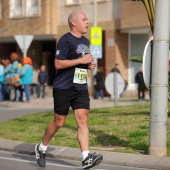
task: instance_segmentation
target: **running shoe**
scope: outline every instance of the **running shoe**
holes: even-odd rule
[[[103,159],[103,156],[101,154],[97,155],[96,153],[91,154],[90,152],[84,161],[82,161],[83,170],[84,169],[89,169],[101,163]]]
[[[35,153],[37,162],[40,167],[45,167],[46,166],[46,162],[45,158],[46,156],[45,151],[39,149],[39,145],[38,143],[35,147]]]

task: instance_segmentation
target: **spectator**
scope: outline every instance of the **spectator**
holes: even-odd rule
[[[116,72],[120,74],[120,71],[118,67],[119,63],[118,65],[117,62],[111,71],[112,72]]]
[[[36,96],[38,96],[37,89],[38,91],[37,87],[38,89],[38,70],[34,69],[33,72],[33,77],[31,87],[31,95],[34,95],[35,92]]]
[[[136,74],[135,79],[136,84],[137,82],[138,88],[138,97],[139,101],[144,101],[145,97],[145,89],[146,89],[143,77],[143,71],[142,67],[140,67],[140,71]]]
[[[46,97],[45,96],[45,87],[47,86],[48,80],[48,71],[47,73],[45,65],[42,65],[40,69],[40,71],[38,75],[38,87],[37,92],[38,96],[37,96],[39,99],[41,92],[41,88],[42,90],[42,98]]]
[[[20,78],[19,74],[21,71],[22,67],[22,63],[20,61],[18,64],[17,72],[15,78],[14,86],[16,90],[16,96],[15,101],[23,101],[23,88],[21,84],[20,83]]]
[[[5,59],[4,61],[3,59],[3,64],[5,68],[5,73],[4,88],[4,100],[8,100],[7,101],[11,99],[11,85],[12,71],[11,73],[12,68],[12,64],[11,64],[9,59]]]
[[[30,100],[30,84],[32,84],[32,78],[33,74],[32,61],[29,57],[25,57],[23,60],[23,65],[19,73],[20,77],[20,84],[23,85],[25,94],[26,96],[26,101],[29,102]]]
[[[14,90],[14,97],[13,101],[16,101],[17,99],[17,95],[19,95],[18,91],[19,92],[18,86],[19,80],[18,77],[19,79],[19,77],[17,73],[19,60],[19,56],[16,52],[12,52],[14,53],[11,53],[10,58],[12,63],[11,72],[12,72],[11,85],[13,86]]]
[[[127,88],[128,87],[128,83],[127,80],[124,80],[124,84],[125,82],[124,87],[124,88],[122,92],[120,93],[120,97],[124,96],[123,95],[123,94]]]
[[[15,74],[17,73],[18,66],[19,60],[19,55],[17,53],[13,52],[14,53],[11,53],[10,57],[12,64],[12,73]]]
[[[2,61],[0,58],[0,101],[3,101],[4,99],[4,83],[5,71],[4,67],[2,63]]]
[[[95,95],[95,99],[98,99],[100,96],[102,100],[104,96],[103,88],[104,90],[104,73],[102,72],[102,68],[100,68],[102,67],[98,68],[98,70],[95,76],[94,77],[94,81]]]

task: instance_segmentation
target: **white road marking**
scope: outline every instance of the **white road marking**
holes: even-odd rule
[[[13,161],[22,162],[29,163],[33,163],[38,164],[36,162],[32,161],[30,161],[18,159],[5,157],[0,157],[0,159]],[[55,163],[57,164],[49,163],[47,163],[47,165],[55,166],[66,167],[70,168],[74,169],[72,168],[76,169],[80,169],[82,167],[68,166]]]
[[[59,151],[60,152],[64,151],[66,148],[65,146],[64,148]]]

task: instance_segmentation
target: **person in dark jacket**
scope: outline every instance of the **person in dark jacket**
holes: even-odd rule
[[[38,96],[37,97],[39,98],[41,94],[41,88],[42,90],[42,98],[46,97],[45,96],[45,87],[47,86],[48,80],[48,72],[46,70],[46,66],[44,65],[42,65],[40,69],[40,71],[38,75],[38,79],[37,94]]]
[[[118,69],[119,64],[117,62],[111,71],[112,72],[116,72],[120,74],[121,74],[119,68]]]
[[[95,99],[98,99],[100,96],[102,100],[104,96],[103,92],[104,94],[103,90],[104,92],[103,88],[104,90],[104,75],[102,71],[102,68],[98,68],[98,70],[95,76],[94,77],[94,81],[95,95]]]
[[[143,77],[143,71],[142,67],[140,67],[140,71],[136,74],[135,79],[135,81],[138,85],[138,97],[139,101],[144,101],[145,97],[145,90],[146,88]]]

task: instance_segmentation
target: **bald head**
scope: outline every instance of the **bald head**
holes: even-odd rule
[[[140,67],[140,72],[143,72],[143,67]]]
[[[84,13],[80,11],[75,11],[77,12],[73,12],[69,15],[68,20],[69,27],[72,28],[72,22],[77,20],[77,19],[80,14],[84,14]]]
[[[73,12],[69,15],[68,19],[68,23],[70,28],[70,32],[75,36],[78,37],[82,37],[83,34],[87,33],[88,29],[88,19],[85,13],[81,11],[75,11],[77,12]]]

